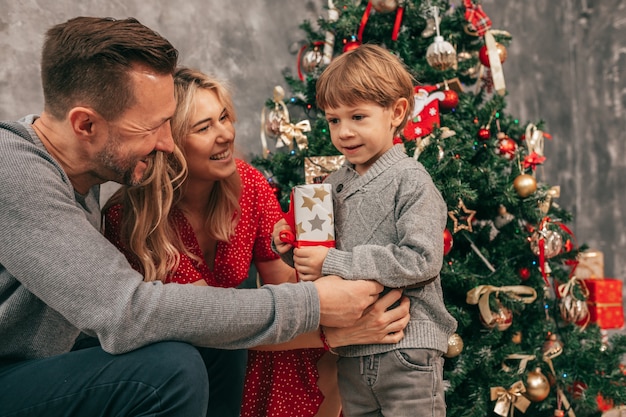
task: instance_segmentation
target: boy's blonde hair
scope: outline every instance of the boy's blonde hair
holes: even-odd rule
[[[359,103],[368,102],[375,103],[387,109],[400,98],[405,98],[408,102],[407,115],[411,115],[414,107],[414,79],[399,58],[383,47],[371,44],[365,44],[334,58],[318,79],[316,85],[316,100],[318,108],[324,110],[342,105],[352,106]],[[396,130],[396,134],[400,134],[406,123],[406,119]]]

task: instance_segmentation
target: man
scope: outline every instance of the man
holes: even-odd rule
[[[40,117],[31,115],[16,123],[0,124],[0,388],[0,416],[45,415],[137,415],[204,416],[208,399],[208,378],[200,356],[192,345],[225,348],[241,348],[284,341],[323,325],[339,327],[353,324],[376,299],[383,286],[369,281],[345,281],[331,276],[312,283],[290,284],[250,290],[223,289],[142,281],[142,276],[131,269],[124,257],[100,233],[99,185],[109,180],[137,186],[156,155],[174,150],[169,122],[175,107],[172,76],[179,52],[165,39],[133,19],[120,20],[80,17],[49,29],[42,52],[42,81],[46,106]],[[102,347],[71,350],[81,332],[98,339]]]

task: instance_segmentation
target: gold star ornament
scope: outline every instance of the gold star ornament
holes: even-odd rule
[[[467,230],[472,233],[472,221],[476,213],[476,210],[468,210],[461,198],[459,202],[456,210],[447,211],[449,216],[453,221],[453,233],[456,233],[461,230]]]

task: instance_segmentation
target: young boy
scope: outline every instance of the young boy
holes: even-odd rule
[[[358,278],[375,280],[389,288],[405,288],[404,294],[411,300],[411,319],[405,330],[405,338],[395,345],[363,345],[338,348],[338,376],[344,416],[421,416],[444,417],[446,412],[443,384],[443,355],[447,349],[449,336],[456,330],[456,322],[444,305],[439,273],[443,262],[443,232],[446,225],[446,205],[424,167],[417,161],[407,156],[402,144],[394,145],[393,140],[402,130],[413,107],[413,79],[399,59],[384,48],[373,45],[363,45],[334,59],[317,80],[317,106],[325,112],[333,144],[346,158],[344,165],[324,181],[333,185],[333,200],[335,212],[336,248],[310,246],[293,249],[293,261],[301,280],[314,280],[324,275],[335,274],[349,280]],[[274,242],[279,253],[286,256],[293,247],[280,241],[279,232],[288,227],[283,221],[275,227]]]

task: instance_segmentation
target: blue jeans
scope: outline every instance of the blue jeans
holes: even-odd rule
[[[443,361],[442,354],[434,350],[424,349],[400,349],[384,353],[361,357],[340,357],[337,363],[339,389],[342,399],[342,412],[345,417],[445,417],[446,411],[443,383]]]
[[[209,398],[209,381],[203,360],[197,349],[185,343],[175,342],[160,342],[125,354],[113,355],[106,353],[98,346],[86,348],[47,358],[23,361],[13,364],[0,366],[0,417],[32,416],[177,416],[192,417],[205,415]]]

